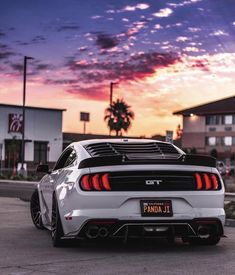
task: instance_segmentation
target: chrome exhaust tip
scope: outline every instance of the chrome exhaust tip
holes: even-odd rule
[[[210,237],[210,231],[208,226],[199,226],[197,231],[198,237],[202,238],[200,239],[205,239]]]

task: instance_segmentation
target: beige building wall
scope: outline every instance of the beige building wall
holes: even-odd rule
[[[185,133],[184,131],[182,138],[182,147],[185,148],[195,148],[203,150],[205,149],[205,133]]]
[[[205,149],[205,117],[201,116],[197,116],[196,115],[192,116],[184,116],[183,119],[183,128],[182,143],[182,147],[185,148],[196,148],[200,151],[204,151]]]
[[[205,117],[203,116],[199,116],[193,115],[195,116],[183,116],[183,127],[184,133],[191,132],[189,133],[194,132],[200,133],[201,132],[205,132],[206,128],[205,123]]]

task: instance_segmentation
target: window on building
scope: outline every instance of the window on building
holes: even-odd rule
[[[211,146],[215,146],[216,144],[216,137],[207,137],[207,145]]]
[[[225,146],[232,146],[232,137],[230,136],[226,136],[223,138],[223,142]]]
[[[213,137],[206,137],[206,145],[208,146],[212,146],[221,145],[221,137],[217,137],[211,136]]]
[[[207,116],[206,117],[206,125],[216,125],[220,124],[220,116],[218,115],[209,115]]]
[[[34,144],[34,162],[37,163],[43,163],[41,164],[47,163],[47,147],[48,143],[46,142],[35,141]]]
[[[223,121],[225,125],[229,125],[233,124],[233,116],[231,115],[225,115],[223,120],[225,121]]]

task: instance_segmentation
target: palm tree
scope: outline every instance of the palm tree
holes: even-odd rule
[[[134,118],[134,112],[130,110],[131,105],[130,107],[123,99],[117,99],[117,101],[112,103],[105,111],[105,115],[104,120],[107,121],[108,126],[111,132],[112,131],[116,131],[116,136],[122,135],[122,131],[123,129],[126,133],[131,125],[131,122]]]

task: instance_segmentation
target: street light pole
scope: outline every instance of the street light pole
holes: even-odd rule
[[[34,58],[30,57],[24,56],[24,66],[23,83],[23,97],[22,114],[23,118],[22,125],[22,135],[21,152],[21,169],[23,172],[24,168],[25,152],[25,110],[26,92],[26,84],[27,66],[27,60],[32,59]]]
[[[110,85],[110,107],[111,107],[113,99],[113,87],[115,84],[119,84],[115,82],[111,82]],[[111,128],[109,131],[109,136],[111,136]],[[110,113],[110,117],[111,119],[111,115]]]
[[[112,104],[113,92],[113,87],[114,83],[112,81],[110,84],[110,106]]]

